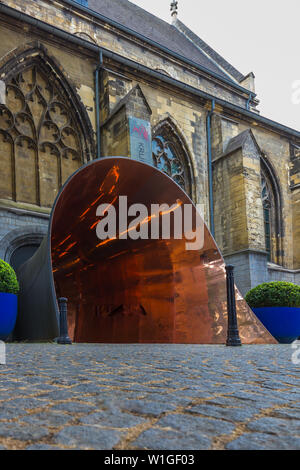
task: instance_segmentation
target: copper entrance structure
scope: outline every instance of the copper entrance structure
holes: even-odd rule
[[[100,203],[115,207],[118,221],[119,214],[118,203],[120,196],[127,196],[128,207],[135,203],[144,204],[151,211],[151,204],[166,204],[177,207],[193,203],[182,189],[169,177],[152,166],[128,158],[110,157],[96,160],[84,166],[70,177],[60,192],[52,209],[48,236],[36,254],[18,272],[21,285],[20,312],[15,335],[19,339],[46,339],[58,336],[58,314],[57,297],[68,297],[69,337],[76,342],[137,343],[188,343],[225,344],[227,332],[226,283],[225,264],[213,238],[204,223],[204,246],[197,250],[186,250],[186,238],[177,239],[171,230],[171,239],[120,239],[120,235],[103,240],[96,237],[96,228],[100,218],[95,214]],[[241,339],[243,343],[277,343],[256,317],[237,290],[237,312]],[[194,228],[198,223],[196,207],[192,205]],[[150,226],[151,216],[142,223]]]

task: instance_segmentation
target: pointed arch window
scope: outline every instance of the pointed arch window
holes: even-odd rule
[[[266,253],[267,251],[268,260],[271,261],[271,224],[272,220],[271,209],[272,209],[271,196],[269,188],[266,179],[264,175],[262,175],[262,197],[263,207],[264,219],[265,235]]]
[[[283,264],[283,253],[282,249],[283,229],[282,219],[281,196],[279,185],[273,169],[265,157],[261,161],[261,193],[263,208],[265,235],[265,247],[269,261],[278,264]]]
[[[60,75],[60,71],[55,72],[54,65],[49,65],[42,49],[29,49],[27,58],[25,52],[16,59],[15,65],[11,64],[3,66],[4,80],[6,84],[6,105],[0,105],[0,170],[6,177],[0,180],[0,198],[4,198],[46,207],[51,207],[58,191],[68,176],[80,167],[85,160],[84,156],[86,149],[83,145],[86,140],[83,136],[81,123],[78,118],[79,113],[67,83]]]
[[[192,198],[192,174],[187,153],[183,142],[179,135],[174,130],[168,121],[160,125],[155,129],[152,144],[153,160],[154,166],[161,170],[169,176]]]

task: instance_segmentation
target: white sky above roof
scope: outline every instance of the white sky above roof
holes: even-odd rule
[[[243,74],[253,71],[256,77],[256,92],[261,102],[259,108],[262,115],[295,129],[300,130],[300,1],[296,0],[251,0],[251,2],[243,0],[212,0],[208,1],[198,0],[178,0],[178,18],[195,33],[212,47]],[[171,0],[131,0],[132,2],[166,21],[171,22],[170,8]]]

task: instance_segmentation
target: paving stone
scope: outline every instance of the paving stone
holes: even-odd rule
[[[45,393],[49,393],[56,390],[57,388],[48,384],[41,383],[39,384],[33,384],[35,385],[29,384],[31,385],[26,384],[26,392],[34,393],[34,394],[42,392],[42,394]]]
[[[5,437],[5,438],[9,437],[14,439],[21,440],[29,441],[41,439],[49,435],[48,429],[44,428],[34,425],[23,425],[23,426],[19,423],[0,423],[0,437]]]
[[[25,450],[59,450],[63,450],[59,447],[58,447],[46,444],[35,444],[33,445],[27,446]]]
[[[237,400],[229,395],[228,396],[212,397],[209,400],[205,401],[205,404],[210,405],[219,405],[223,406],[224,405],[230,407],[243,407],[245,403],[245,402]]]
[[[234,431],[235,426],[228,422],[222,421],[215,419],[204,418],[191,415],[177,414],[172,414],[162,418],[156,422],[156,426],[172,428],[174,430],[180,431],[182,434],[187,433],[196,433],[206,437],[210,437],[217,436],[224,434],[229,434]]]
[[[73,396],[77,398],[78,396],[79,398],[79,394],[73,392],[73,390],[67,390],[63,389],[65,390],[58,390],[52,391],[48,393],[39,394],[39,399],[48,400],[68,400]]]
[[[46,406],[49,402],[45,401],[47,400],[42,400],[34,398],[19,398],[11,400],[10,399],[7,403],[8,408],[16,408],[18,413],[19,412],[23,410],[34,409]]]
[[[56,427],[61,426],[69,422],[72,418],[72,417],[67,415],[57,414],[49,412],[42,412],[44,413],[39,413],[22,417],[21,420],[22,422],[40,426],[52,426]]]
[[[300,403],[300,395],[294,393],[289,391],[287,392],[271,391],[273,392],[269,394],[269,398],[277,402],[284,400],[284,404],[287,405],[294,406],[298,403]]]
[[[105,387],[103,387],[103,384],[79,384],[78,386],[72,387],[72,392],[76,392],[76,393],[79,399],[81,395],[82,394],[102,394],[105,389]]]
[[[300,409],[292,408],[284,408],[282,409],[274,410],[272,414],[274,417],[288,419],[296,419],[300,421]]]
[[[260,433],[248,433],[243,435],[231,442],[226,445],[226,449],[231,450],[260,450],[264,449],[271,450],[300,450],[300,438],[290,436],[288,440],[283,439],[281,436],[276,436],[268,434]]]
[[[287,403],[286,399],[280,397],[276,398],[266,397],[258,393],[255,394],[251,393],[242,392],[238,392],[238,393],[231,395],[232,400],[235,400],[235,403],[238,407],[241,404],[246,405],[250,407],[254,407],[258,409],[263,409],[272,408],[277,405],[277,406],[286,405]]]
[[[177,394],[179,397],[183,397],[189,400],[190,402],[192,398],[194,400],[197,399],[209,399],[215,394],[219,393],[217,388],[215,386],[211,387],[207,386],[206,389],[207,390],[188,389],[178,391]],[[224,388],[221,390],[224,391]]]
[[[141,417],[134,416],[127,413],[117,412],[119,411],[112,412],[108,412],[102,411],[104,412],[93,413],[86,416],[82,417],[79,421],[84,424],[93,424],[103,427],[124,428],[128,428],[136,426],[147,421]]]
[[[16,418],[20,416],[22,416],[27,412],[23,409],[19,410],[14,407],[8,408],[2,408],[1,406],[0,411],[0,420],[8,420]]]
[[[277,435],[285,434],[292,435],[300,438],[300,421],[292,419],[284,419],[269,417],[265,417],[252,422],[248,423],[247,428],[252,431],[273,434],[279,434]]]
[[[173,406],[176,408],[180,406],[185,406],[189,405],[192,401],[194,399],[190,398],[185,398],[176,394],[176,392],[172,394],[168,393],[164,393],[164,394],[161,393],[157,394],[157,392],[153,393],[151,393],[147,392],[147,393],[142,394],[144,400],[147,401],[153,402],[154,400],[160,404],[160,405],[167,404],[167,406]]]
[[[176,405],[169,403],[161,403],[152,401],[138,400],[128,400],[121,402],[120,407],[124,410],[135,412],[143,415],[154,416],[158,416],[163,413],[169,411],[176,410]]]
[[[74,447],[82,449],[105,450],[109,450],[119,442],[121,435],[118,431],[105,429],[101,429],[94,426],[80,426],[73,426],[67,427],[61,431],[54,437],[54,441],[58,444],[71,448]]]
[[[211,441],[206,437],[194,434],[186,434],[182,435],[180,432],[172,431],[164,431],[157,429],[150,429],[144,432],[130,445],[135,449],[164,450],[171,450],[175,449],[179,451],[182,450],[205,450],[209,449],[211,445]]]
[[[11,399],[12,394],[13,394],[15,398],[21,399],[25,399],[30,398],[30,395],[36,394],[36,392],[20,390],[16,390],[12,389],[10,390],[6,390],[5,392],[1,392],[1,398],[0,396],[1,401],[0,404],[7,402]]]
[[[55,406],[51,406],[51,411],[59,410],[75,414],[82,413],[89,413],[95,410],[95,405],[76,402],[75,401],[73,402],[60,403],[53,405]]]
[[[52,385],[54,389],[54,387],[61,386],[61,385],[66,386],[77,385],[80,378],[76,379],[60,378],[61,379],[56,379],[51,381],[51,385]]]
[[[191,412],[222,419],[234,422],[243,422],[253,417],[258,411],[253,408],[246,408],[248,407],[240,408],[223,408],[218,406],[202,404],[194,407],[189,408],[188,412]]]

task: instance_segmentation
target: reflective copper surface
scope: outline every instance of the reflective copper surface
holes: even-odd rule
[[[119,196],[127,196],[129,205],[142,202],[150,211],[151,204],[167,204],[176,207],[191,203],[190,199],[169,177],[152,167],[130,159],[112,157],[94,161],[80,170],[71,177],[58,198],[53,211],[51,230],[51,251],[53,272],[57,297],[63,296],[69,298],[69,334],[76,342],[205,343],[226,343],[227,325],[225,267],[221,254],[208,230],[204,225],[204,246],[200,250],[186,251],[186,239],[130,240],[115,238],[100,241],[96,235],[96,227],[99,220],[95,213],[99,204],[113,205],[118,215]],[[252,312],[237,291],[237,306],[240,335],[243,343],[276,343]],[[197,223],[196,209],[193,205],[194,229]],[[142,222],[150,228],[150,218]],[[120,227],[118,231],[124,235],[124,228]]]

